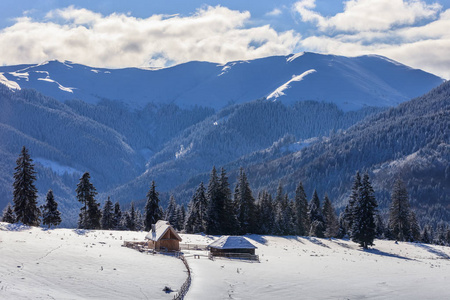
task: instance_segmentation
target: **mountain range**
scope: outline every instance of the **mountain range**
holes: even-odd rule
[[[205,62],[192,62],[164,69],[114,69],[95,68],[67,62],[50,61],[39,65],[0,66],[0,164],[0,207],[12,200],[12,175],[15,161],[22,145],[27,146],[36,164],[41,201],[48,189],[52,188],[60,204],[66,226],[74,226],[79,208],[74,196],[75,187],[82,172],[89,171],[102,199],[109,197],[124,204],[134,201],[142,205],[151,180],[155,180],[164,203],[171,192],[181,204],[188,202],[194,188],[199,182],[208,180],[208,173],[212,166],[224,167],[229,171],[231,183],[239,167],[245,167],[255,193],[263,187],[273,191],[281,180],[289,193],[300,179],[310,194],[315,188],[321,193],[328,193],[338,208],[344,205],[351,177],[357,169],[370,172],[374,179],[382,207],[386,207],[390,180],[401,172],[405,174],[414,204],[424,212],[428,209],[435,213],[449,205],[448,190],[448,115],[449,111],[448,82],[423,97],[418,97],[444,82],[441,78],[379,56],[348,57],[303,53],[219,65]],[[442,214],[432,218],[450,220],[449,216]]]

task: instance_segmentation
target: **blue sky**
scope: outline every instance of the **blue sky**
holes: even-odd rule
[[[345,0],[248,1],[240,0],[219,1],[177,0],[151,1],[110,1],[2,0],[0,4],[0,64],[5,65],[25,63],[37,63],[51,59],[68,60],[93,66],[117,68],[126,67],[167,66],[192,60],[202,60],[223,63],[229,61],[308,51],[350,56],[369,54],[383,55],[415,68],[420,68],[448,79],[450,75],[450,0]]]

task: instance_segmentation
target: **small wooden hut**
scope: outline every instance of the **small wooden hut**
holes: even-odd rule
[[[208,247],[212,256],[237,257],[247,257],[245,256],[251,257],[255,256],[255,250],[257,247],[255,246],[242,236],[222,236],[217,240],[209,245]]]
[[[146,236],[145,238],[149,241],[147,243],[149,249],[169,251],[179,251],[180,249],[179,244],[182,240],[180,236],[176,232],[172,226],[168,222],[163,220],[159,220],[156,224],[152,224],[152,228]]]

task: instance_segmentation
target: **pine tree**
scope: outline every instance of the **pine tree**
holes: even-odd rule
[[[225,169],[221,167],[221,173],[219,181],[219,188],[220,196],[223,200],[223,213],[219,216],[221,221],[220,221],[222,229],[221,234],[229,234],[227,235],[235,234],[238,230],[238,226],[236,206],[232,199],[230,187]]]
[[[408,197],[408,193],[405,185],[401,179],[397,179],[394,184],[391,196],[391,204],[389,212],[389,224],[390,236],[394,239],[401,241],[409,240],[409,235],[411,227],[409,222],[410,216],[410,209]]]
[[[101,212],[99,208],[99,204],[96,202],[95,197],[97,194],[96,189],[90,181],[90,176],[89,172],[85,172],[80,179],[80,181],[77,186],[76,192],[78,201],[83,205],[80,210],[78,225],[78,228],[83,229],[100,229],[100,224]]]
[[[238,182],[235,189],[235,201],[237,208],[237,216],[239,224],[239,234],[243,234],[252,233],[255,231],[256,221],[256,208],[255,201],[252,194],[246,175],[242,167],[240,171]]]
[[[46,196],[46,202],[45,204],[42,208],[43,224],[48,226],[49,229],[52,225],[54,226],[58,226],[61,222],[61,215],[59,211],[58,210],[58,205],[54,198],[53,191],[49,190]]]
[[[274,207],[272,201],[272,197],[267,191],[263,190],[258,197],[258,234],[272,234],[273,232],[275,221]]]
[[[131,206],[129,210],[126,214],[126,228],[131,231],[136,231],[136,212],[134,204],[134,202],[131,202]]]
[[[121,223],[122,225],[122,214],[119,201],[118,203],[117,201],[114,206],[114,212],[112,224],[112,229],[117,230],[121,230],[122,228]]]
[[[323,217],[321,213],[320,206],[320,200],[319,198],[316,190],[314,190],[313,196],[310,202],[308,209],[308,217],[311,223],[309,234],[310,236],[323,237],[324,237],[324,230],[325,230],[324,226]]]
[[[145,230],[148,231],[151,229],[152,224],[156,224],[157,221],[163,218],[163,213],[160,207],[159,202],[159,194],[156,190],[156,186],[154,181],[152,181],[151,187],[148,193],[147,194],[147,201],[145,206],[144,219]]]
[[[307,198],[302,182],[299,182],[295,192],[294,206],[295,218],[295,222],[296,234],[302,236],[308,235],[310,226],[308,215],[308,202]]]
[[[424,243],[428,243],[426,244],[432,243],[433,239],[433,233],[430,225],[425,225],[422,232],[421,237],[421,242]]]
[[[40,216],[40,211],[37,205],[37,190],[34,184],[36,177],[33,161],[28,153],[28,151],[24,145],[21,152],[21,153],[16,161],[17,166],[15,168],[13,188],[14,188],[13,192],[14,212],[16,216],[16,221],[31,226],[39,226],[40,222],[39,218]]]
[[[206,219],[207,221],[206,229],[206,233],[216,235],[222,233],[222,223],[221,217],[224,212],[224,200],[220,192],[220,185],[218,176],[215,167],[213,167],[207,189],[206,196],[208,200],[207,215]]]
[[[195,233],[204,232],[206,228],[207,198],[206,200],[205,189],[203,182],[201,182],[199,186],[195,192],[189,204],[188,211],[186,219],[185,229],[187,233]]]
[[[351,231],[353,224],[353,214],[354,206],[357,201],[359,197],[359,192],[361,185],[361,179],[359,171],[357,171],[353,184],[350,196],[348,202],[344,211],[343,219],[344,221],[344,226],[346,233],[347,234],[351,235]]]
[[[381,216],[378,212],[375,217],[376,232],[376,236],[377,238],[382,239],[386,238],[386,230],[385,225]]]
[[[177,224],[177,210],[176,212],[177,207],[175,199],[173,195],[171,195],[169,201],[169,203],[166,210],[164,219],[167,221],[175,228]]]
[[[101,224],[101,228],[105,230],[110,230],[114,228],[114,210],[112,201],[111,201],[109,195],[106,201],[105,200],[104,206],[102,212]]]
[[[416,215],[414,212],[415,211],[410,210],[409,219],[410,228],[409,231],[409,240],[412,241],[420,241],[421,234],[420,233],[420,227],[418,223]]]
[[[145,226],[144,225],[144,219],[140,210],[136,209],[135,218],[135,229],[136,231],[140,231],[144,230]]]
[[[16,219],[14,212],[10,203],[8,203],[7,207],[3,210],[2,217],[2,222],[13,223],[15,223]]]
[[[339,232],[339,224],[336,215],[335,210],[327,194],[325,194],[324,201],[323,210],[322,214],[324,219],[324,228],[325,226],[324,236],[327,238],[332,238],[337,237],[337,236]]]
[[[376,235],[375,215],[377,206],[376,200],[374,196],[374,191],[370,183],[369,176],[366,172],[362,180],[357,201],[354,204],[352,217],[353,221],[351,232],[351,237],[353,241],[359,243],[365,250],[368,246],[373,245],[373,241]]]

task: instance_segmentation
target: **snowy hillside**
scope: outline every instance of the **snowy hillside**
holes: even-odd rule
[[[433,299],[448,299],[450,295],[447,285],[450,275],[450,248],[446,247],[411,243],[396,243],[392,241],[376,240],[374,248],[364,252],[353,242],[344,240],[295,237],[279,237],[251,235],[246,238],[257,247],[256,254],[260,256],[260,263],[216,258],[213,262],[207,258],[207,252],[183,250],[192,271],[192,284],[186,299],[204,300],[217,299]],[[172,299],[174,294],[165,294],[162,290],[166,285],[176,291],[186,279],[186,271],[181,261],[175,258],[162,255],[149,255],[121,246],[124,240],[143,240],[146,232],[90,231],[80,231],[65,229],[46,230],[0,223],[0,256],[2,260],[0,271],[0,299],[34,299],[38,298],[73,299]],[[196,244],[209,244],[218,237],[182,234],[183,243]],[[194,258],[194,254],[200,255],[200,259]]]
[[[204,106],[219,109],[231,104],[242,103],[265,97],[271,100],[280,100],[286,104],[301,100],[312,100],[336,103],[344,111],[355,110],[365,106],[385,107],[394,105],[420,95],[441,83],[442,79],[420,70],[415,70],[380,56],[347,57],[309,53],[300,53],[294,55],[270,57],[248,61],[236,61],[221,65],[205,62],[191,62],[164,69],[140,69],[136,68],[118,69],[109,69],[95,68],[70,62],[49,61],[38,65],[0,66],[0,81],[11,88],[31,88],[62,101],[73,99],[80,99],[89,103],[97,103],[103,99],[117,100],[122,101],[133,107],[143,107],[149,103],[173,103],[183,107]]]

